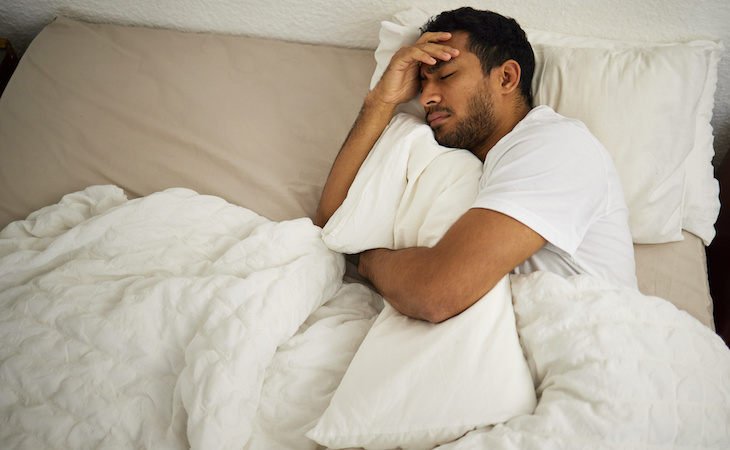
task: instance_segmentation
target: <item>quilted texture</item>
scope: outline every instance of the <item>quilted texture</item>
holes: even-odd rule
[[[0,237],[0,448],[113,446],[127,448],[242,448],[251,437],[265,372],[277,348],[294,335],[310,314],[339,290],[344,269],[343,258],[327,249],[319,237],[321,230],[306,219],[277,223],[215,197],[199,195],[190,190],[174,189],[128,202],[119,188],[104,186],[69,195],[61,203],[38,211],[25,221],[13,223]]]
[[[661,298],[645,296],[634,290],[618,288],[589,276],[577,276],[566,279],[545,272],[513,277],[512,284],[518,331],[537,388],[538,404],[534,414],[522,416],[490,429],[478,430],[446,449],[490,448],[497,449],[585,449],[624,448],[647,449],[662,448],[725,449],[730,447],[730,351],[717,335],[687,314]]]

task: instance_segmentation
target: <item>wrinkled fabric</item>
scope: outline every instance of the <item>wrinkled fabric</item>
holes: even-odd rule
[[[534,414],[520,416],[497,426],[474,431],[444,449],[470,449],[474,448],[535,450],[594,449],[630,448],[635,449],[730,449],[730,351],[720,337],[688,314],[661,298],[642,295],[636,290],[618,287],[586,275],[564,278],[546,271],[512,277],[513,300],[520,338],[537,389],[538,403]]]
[[[184,189],[174,189],[128,202],[121,189],[111,186],[95,186],[69,196],[0,231],[0,448],[248,448],[318,449],[305,435],[323,414],[354,355],[383,305],[382,297],[360,284],[342,284],[343,258],[323,246],[319,229],[306,219],[275,223],[243,208]],[[473,431],[445,448],[544,449],[623,448],[697,448],[722,449],[730,447],[730,351],[715,333],[666,301],[581,275],[568,279],[542,272],[510,278],[519,337],[539,397],[536,412]]]
[[[308,218],[276,223],[215,197],[202,196],[185,189],[173,189],[129,202],[116,186],[89,188],[6,228],[0,242],[0,441],[2,448],[70,447],[177,448],[242,448],[250,439],[266,370],[277,348],[295,334],[312,312],[342,288],[343,257],[329,250],[320,240],[320,231]]]

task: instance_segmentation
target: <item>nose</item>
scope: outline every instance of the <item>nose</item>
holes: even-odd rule
[[[424,82],[422,84],[422,90],[420,98],[420,104],[425,107],[434,106],[438,105],[441,101],[441,95],[434,83]]]

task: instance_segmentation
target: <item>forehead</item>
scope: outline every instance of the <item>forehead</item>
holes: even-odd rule
[[[453,33],[450,39],[441,43],[459,50],[459,56],[445,61],[440,59],[436,64],[432,65],[422,64],[421,69],[421,75],[429,75],[443,68],[454,66],[461,68],[472,66],[480,69],[481,64],[477,56],[473,53],[467,50],[468,42],[468,34],[465,32],[458,31]]]
[[[467,52],[469,34],[463,31],[453,31],[450,39],[444,42],[444,44],[451,46],[460,50],[460,52]]]

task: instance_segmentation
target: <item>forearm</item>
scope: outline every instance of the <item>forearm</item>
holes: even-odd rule
[[[419,247],[393,251],[380,249],[364,252],[359,259],[359,272],[369,279],[392,306],[402,313],[411,317],[436,322],[440,322],[464,311],[486,294],[507,274],[546,244],[546,239],[515,219],[494,211],[473,207],[465,213],[433,248]]]
[[[450,276],[449,271],[435,249],[423,247],[414,247],[395,251],[384,249],[376,249],[362,253],[359,262],[359,270],[378,290],[389,303],[398,311],[410,317],[433,322],[440,322],[459,313],[475,302],[479,297],[470,296],[459,284],[459,276]]]
[[[360,167],[390,121],[394,112],[396,105],[383,102],[377,99],[371,92],[366,98],[359,114],[338,155],[335,159],[321,196],[314,223],[322,228],[342,203]]]

